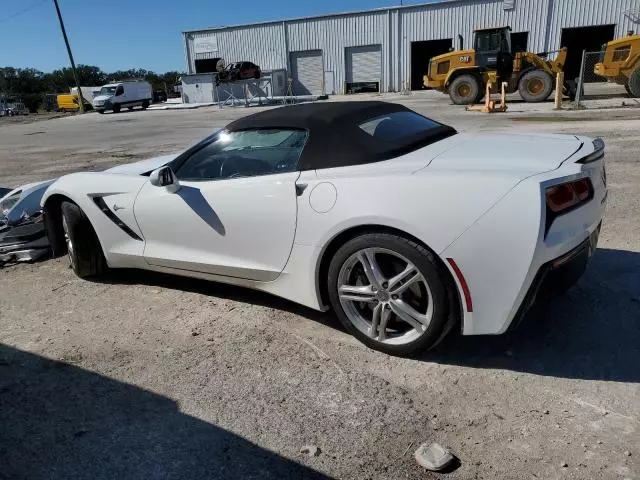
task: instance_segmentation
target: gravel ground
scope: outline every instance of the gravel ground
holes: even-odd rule
[[[333,315],[319,313],[264,294],[218,284],[142,272],[115,272],[101,283],[76,279],[64,258],[0,269],[0,478],[369,478],[640,479],[640,137],[640,111],[631,109],[555,113],[548,106],[513,104],[509,113],[492,115],[467,113],[448,104],[443,96],[430,93],[392,98],[464,131],[513,130],[571,132],[603,137],[607,143],[609,205],[598,251],[581,282],[553,304],[536,308],[517,332],[499,337],[450,337],[436,350],[416,359],[400,359],[369,350],[344,332]],[[0,185],[50,178],[71,171],[101,168],[183,148],[234,118],[257,110],[208,108],[188,111],[126,112],[116,115],[89,114],[20,125],[0,125]],[[417,465],[412,455],[420,443],[435,441],[451,448],[460,459],[460,467],[447,474],[430,474]],[[318,446],[318,456],[300,454],[302,445]]]

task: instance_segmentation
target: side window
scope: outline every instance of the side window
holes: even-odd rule
[[[176,172],[178,179],[188,181],[197,181],[218,180],[289,172],[295,170],[308,136],[307,131],[303,130],[283,129],[258,129],[233,132],[220,132],[214,139],[192,154],[185,161]]]
[[[397,142],[417,134],[441,127],[442,125],[430,119],[413,112],[397,112],[382,116],[376,117],[359,124],[360,129],[377,140],[383,142]]]
[[[115,94],[117,96],[123,95],[124,93],[124,89],[122,85],[121,85],[117,87]]]

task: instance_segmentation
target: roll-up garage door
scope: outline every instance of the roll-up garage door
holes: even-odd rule
[[[291,52],[290,57],[293,82],[293,90],[295,95],[322,95],[323,73],[322,51],[317,50],[305,51]]]
[[[381,45],[371,45],[367,46],[349,47],[346,50],[346,83],[360,83],[381,82],[381,68],[382,62],[381,49]]]

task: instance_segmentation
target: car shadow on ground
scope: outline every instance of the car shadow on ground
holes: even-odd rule
[[[564,295],[546,302],[539,301],[515,331],[497,336],[474,336],[464,337],[454,332],[433,350],[419,355],[418,360],[479,368],[495,368],[565,378],[627,382],[640,382],[640,267],[640,253],[621,250],[597,249],[586,272],[579,282]],[[272,308],[296,314],[337,330],[345,330],[332,312],[319,312],[262,292],[211,282],[143,271],[114,271],[105,282],[114,283],[144,284],[179,290],[183,290]]]
[[[103,479],[120,478],[141,479],[156,478],[275,479],[328,478],[319,472],[267,450],[215,425],[182,413],[175,401],[152,392],[64,363],[54,361],[0,344],[0,478],[59,479]]]
[[[479,368],[502,369],[555,377],[636,383],[640,382],[640,284],[640,253],[598,248],[581,280],[565,294],[546,303],[540,302],[530,311],[516,331],[499,336],[486,336],[472,337],[450,336],[433,352],[428,352],[420,357],[425,361]]]
[[[110,270],[108,277],[92,280],[101,283],[147,285],[175,290],[186,291],[219,298],[256,305],[288,312],[301,316],[337,330],[346,331],[332,312],[320,312],[285,299],[263,292],[243,287],[192,278],[141,270],[122,270]]]

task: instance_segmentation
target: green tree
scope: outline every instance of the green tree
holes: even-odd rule
[[[30,111],[35,111],[41,104],[45,93],[67,93],[75,84],[73,73],[70,68],[62,68],[49,73],[45,73],[31,68],[23,69],[11,67],[2,67],[0,71],[0,94],[11,96],[20,97]],[[144,69],[132,69],[106,73],[96,66],[84,65],[78,65],[76,69],[81,86],[101,86],[111,81],[125,80],[135,78],[144,79],[150,83],[154,90],[165,90],[165,83],[169,92],[177,84],[180,77],[183,73],[173,71],[160,74]]]

